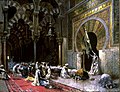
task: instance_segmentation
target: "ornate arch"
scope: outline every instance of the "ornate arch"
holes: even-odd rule
[[[13,18],[9,20],[8,25],[8,30],[10,30],[15,22],[18,22],[19,19],[23,19],[27,25],[28,24],[30,26],[30,30],[33,31],[33,25],[32,21],[31,21],[26,17],[25,13],[26,9],[33,9],[33,5],[32,4],[28,5],[30,4],[26,5],[21,6],[18,2],[13,1],[9,1],[8,5],[11,6],[16,7],[17,11]]]
[[[46,26],[47,24],[47,23],[51,21],[52,25],[53,27],[55,23],[55,21],[52,16],[51,18],[51,15],[46,15],[40,23],[40,26]]]
[[[22,6],[25,12],[27,9],[33,10],[31,9],[34,9],[33,3],[29,4],[25,4]]]
[[[104,20],[98,17],[91,17],[86,19],[79,25],[79,26],[75,34],[75,48],[77,52],[79,52],[77,46],[76,41],[77,43],[76,37],[77,39],[77,35],[80,30],[80,29],[83,25],[84,24],[89,21],[92,20],[96,20],[100,22],[100,24],[101,22],[105,29],[105,41],[103,46],[102,49],[105,49],[106,48],[108,43],[109,43],[109,39],[110,37],[108,28]]]
[[[32,21],[31,21],[26,17],[25,12],[28,8],[30,10],[34,9],[34,7],[33,3],[29,4],[25,4],[21,6],[18,2],[13,1],[9,1],[8,5],[12,7],[13,6],[14,8],[15,6],[17,11],[13,18],[9,20],[8,25],[8,30],[10,30],[15,22],[16,22],[20,19],[23,19],[26,23],[27,24],[30,26],[30,30],[33,31],[33,25]],[[44,7],[45,6],[40,4],[39,7],[39,12],[45,12],[43,13],[47,16],[45,17],[44,17],[40,24],[40,26],[42,26],[46,25],[47,21],[48,23],[48,18],[49,18],[48,14],[52,16],[55,15],[59,15],[60,11],[59,7],[53,8],[50,10],[48,8]],[[54,20],[53,24],[55,22]],[[53,17],[52,20],[53,22]]]
[[[18,2],[14,1],[9,1],[8,4],[10,6],[16,7],[17,11],[19,9],[20,5]]]

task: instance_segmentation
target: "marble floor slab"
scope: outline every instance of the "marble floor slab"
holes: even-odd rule
[[[97,92],[95,91],[99,92],[97,91],[102,92],[120,92],[119,89],[119,88],[108,89],[100,87],[98,83],[99,79],[100,79],[100,75],[96,75],[98,76],[91,76],[90,79],[86,80],[82,81],[84,80],[76,80],[72,78],[68,79],[64,79],[60,77],[59,76],[57,80],[52,80],[55,82],[56,82],[72,87],[78,89],[82,91],[86,91],[84,92],[88,91],[86,92],[92,92],[90,91],[94,92],[92,91]],[[120,81],[117,79],[115,79],[114,82],[117,83]]]

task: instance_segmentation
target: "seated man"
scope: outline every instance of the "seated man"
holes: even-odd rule
[[[36,62],[35,67],[36,71],[37,70],[39,66],[39,62]]]
[[[28,75],[26,79],[24,80],[27,81],[34,81],[34,73],[33,75],[35,68],[32,67],[35,67],[31,64],[29,64],[27,71],[28,69]]]
[[[0,70],[1,78],[4,79],[9,79],[10,78],[5,69],[4,70],[4,65],[0,65]]]
[[[21,74],[21,71],[20,71],[22,67],[21,64],[18,63],[14,65],[13,68],[13,76],[16,76],[17,74]]]
[[[46,63],[46,74],[45,78],[49,80],[51,76],[51,69],[48,63]]]
[[[18,69],[20,72],[22,76],[22,77],[27,78],[28,74],[28,67],[27,63],[22,63],[22,65],[18,67]]]
[[[63,78],[70,78],[68,71],[68,64],[65,64],[65,66],[63,66],[61,71],[60,76]]]
[[[50,72],[48,68],[48,72],[46,72],[47,70],[47,66],[46,68],[45,64],[41,64],[38,68],[35,73],[35,78],[33,83],[32,84],[32,85],[37,86],[38,85],[39,87],[39,85],[43,86],[47,86],[49,83],[50,74],[49,76]]]
[[[40,85],[39,76],[40,78],[41,74],[40,67],[36,70],[35,74],[35,78],[33,83],[31,84],[35,86]]]

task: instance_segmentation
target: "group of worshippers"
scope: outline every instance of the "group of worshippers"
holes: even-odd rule
[[[68,69],[68,64],[64,64],[66,65],[62,67],[64,68],[62,68],[60,76],[63,78],[68,78],[72,77],[76,80],[86,80],[90,78],[89,73],[82,68],[78,70],[72,70],[72,71]],[[102,74],[98,82],[101,87],[109,89],[116,88],[118,87],[117,83],[114,83],[110,75],[108,74],[104,74],[106,73]]]
[[[37,86],[41,85],[42,86],[48,86],[49,85],[49,81],[51,74],[51,70],[49,64],[50,63],[43,62],[39,63],[39,62],[29,64],[25,63],[21,62],[23,63],[18,63],[14,65],[12,70],[13,74],[13,76],[17,76],[20,75],[24,78],[27,78],[24,80],[29,81],[33,81],[32,84],[32,85]]]
[[[13,68],[13,74],[15,75],[17,73],[21,73],[23,77],[27,78],[24,80],[27,80],[32,81],[32,85],[35,86],[40,86],[51,87],[50,85],[51,73],[52,75],[51,66],[50,67],[49,63],[43,62],[40,63],[38,62],[37,61],[35,65],[33,65],[32,64],[28,66],[29,65],[21,64],[23,65],[19,64],[16,64]],[[68,68],[68,63],[66,63],[62,68],[61,66],[60,77],[65,79],[72,78],[76,79],[77,80],[86,80],[90,78],[88,72],[83,69],[75,70],[74,69],[72,70]],[[101,87],[108,88],[115,88],[117,85],[113,82],[111,77],[109,77],[111,76],[107,74],[103,74],[99,80],[99,83]],[[33,75],[33,76],[30,74],[32,71]],[[32,67],[34,66],[34,68]],[[33,71],[34,70],[34,73]]]

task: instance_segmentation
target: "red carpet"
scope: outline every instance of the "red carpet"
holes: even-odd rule
[[[11,92],[76,92],[75,89],[72,88],[61,84],[52,82],[52,84],[53,88],[49,89],[42,86],[34,86],[30,84],[33,83],[29,81],[25,81],[24,78],[18,77],[20,78],[10,78],[10,79],[6,81],[8,88],[10,91]]]
[[[25,79],[23,78],[11,78],[11,79],[7,81],[8,89],[9,87],[10,92],[59,92],[63,91],[59,89],[48,89],[42,86],[35,86],[31,85],[31,82],[23,80]]]
[[[45,86],[34,86],[30,83],[33,83],[29,81],[25,81],[25,79],[20,77],[15,78],[11,77],[10,79],[6,81],[7,87],[8,85],[9,92],[80,92],[80,91],[71,87],[63,85],[64,84],[56,83],[51,81],[51,85],[54,87],[50,89],[43,87]]]
[[[14,81],[14,83],[21,91],[25,91],[30,92],[30,91],[35,92],[47,92],[47,90],[42,86],[32,86],[31,83],[32,82],[26,81],[22,78],[15,79],[15,77],[13,80],[9,80],[10,85],[12,81],[13,83]]]

